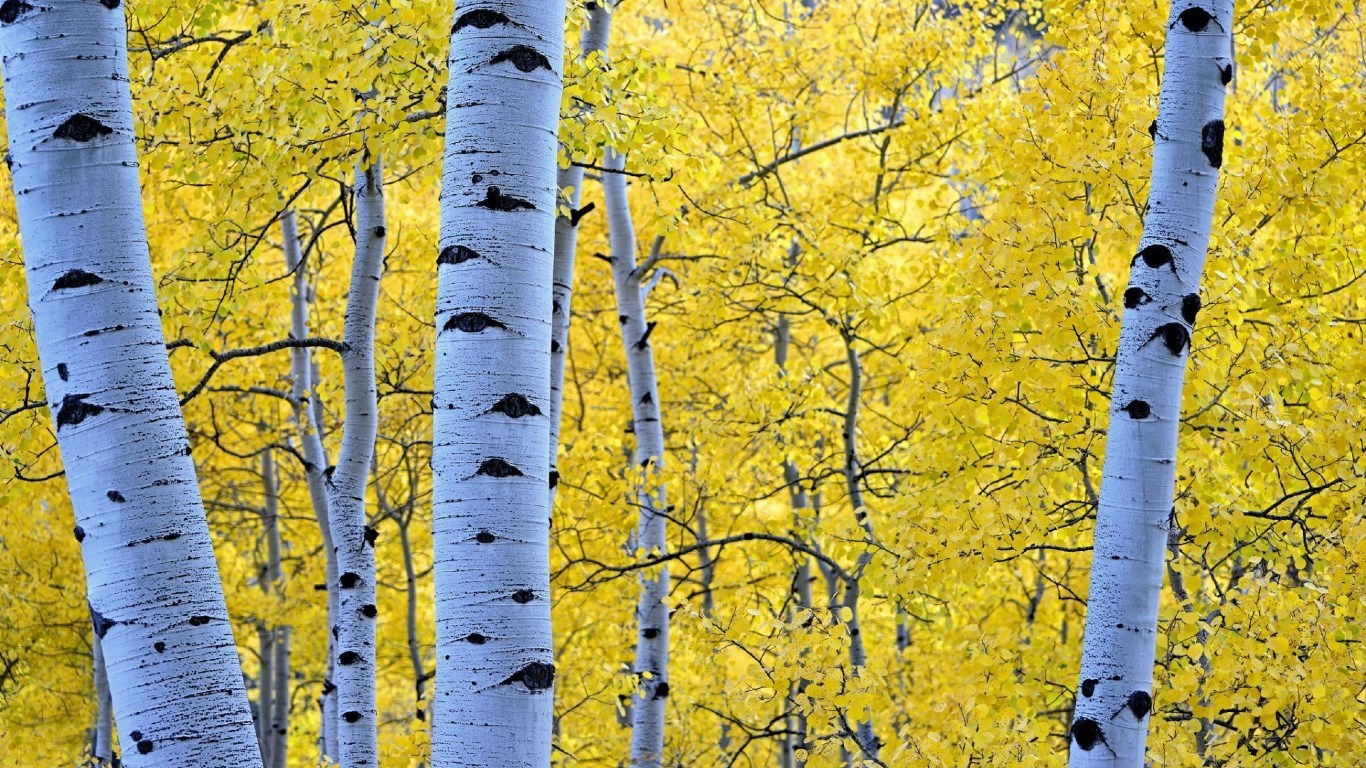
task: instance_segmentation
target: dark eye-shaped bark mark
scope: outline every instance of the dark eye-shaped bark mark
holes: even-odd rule
[[[79,113],[72,116],[62,123],[53,133],[53,138],[70,140],[78,142],[87,142],[98,137],[112,133],[112,129],[94,118],[84,114]]]
[[[595,208],[595,202],[590,202],[581,208],[571,211],[569,219],[571,226],[577,227],[581,219]]]
[[[478,9],[462,14],[453,26],[451,31],[452,35],[467,27],[472,27],[478,29],[487,29],[499,24],[512,24],[507,16],[499,12],[485,9]]]
[[[520,682],[531,692],[538,693],[550,689],[553,685],[556,671],[553,665],[540,662],[532,662],[502,681],[501,685],[507,685]]]
[[[1127,413],[1131,419],[1140,420],[1148,418],[1151,414],[1151,407],[1146,401],[1140,400],[1134,400],[1126,405],[1121,409]]]
[[[363,616],[367,618],[377,618],[377,607],[372,604],[365,604],[357,611]]]
[[[1116,713],[1112,716],[1112,720],[1120,714],[1126,708],[1130,710],[1136,720],[1141,721],[1151,711],[1153,702],[1151,697],[1146,691],[1134,691],[1127,698],[1125,702]]]
[[[655,639],[660,633],[659,629],[655,628],[645,628],[642,632],[643,637],[647,639]]]
[[[369,526],[364,526],[363,539],[365,543],[373,548],[379,536],[379,532],[376,528]]]
[[[447,264],[460,264],[481,257],[479,253],[465,246],[458,245],[456,246],[450,246],[441,250],[437,261],[438,265]]]
[[[558,471],[552,471],[549,475],[549,487],[553,489],[557,487],[559,482],[560,474]]]
[[[1096,679],[1087,679],[1082,681],[1080,690],[1083,696],[1089,698],[1093,696],[1097,685],[1099,681]]]
[[[74,537],[78,543],[83,541],[86,535],[86,534],[82,526],[76,525],[73,530]]]
[[[1186,27],[1189,31],[1198,33],[1204,31],[1214,18],[1209,12],[1202,8],[1195,6],[1181,12],[1178,17],[1179,22]]]
[[[1150,136],[1154,141],[1157,138],[1158,126],[1157,120],[1154,119],[1150,124],[1148,131]]]
[[[359,575],[353,572],[347,572],[342,574],[339,580],[340,586],[345,589],[349,589],[357,587],[361,582]]]
[[[208,624],[212,619],[208,616],[199,615],[191,617],[188,621],[189,624],[193,626],[200,626]]]
[[[466,333],[479,333],[489,328],[507,329],[506,325],[481,312],[464,312],[454,316],[443,326],[443,330],[456,330]]]
[[[348,723],[357,723],[362,717],[361,713],[353,710],[354,711],[348,711],[342,714],[343,720]]]
[[[74,269],[66,272],[54,281],[52,290],[62,290],[96,285],[105,282],[103,278],[95,274],[78,269]]]
[[[1164,345],[1173,356],[1179,355],[1188,347],[1190,339],[1189,332],[1183,325],[1176,323],[1168,323],[1160,326],[1156,329],[1145,344],[1150,342],[1160,337]]]
[[[106,495],[111,502],[120,503],[125,503],[126,499],[118,490],[109,490]]]
[[[497,538],[494,534],[486,530],[482,530],[473,537],[478,543],[485,544],[493,543]]]
[[[498,412],[515,419],[527,416],[537,416],[542,415],[542,411],[525,396],[515,393],[510,393],[501,398],[488,412]]]
[[[668,682],[660,682],[655,686],[653,698],[657,700],[662,699],[666,699],[670,693],[670,686]]]
[[[101,4],[106,8],[112,10],[117,9],[120,5],[120,0],[100,0]]]
[[[56,368],[59,377],[63,382],[68,381],[69,375],[69,370],[66,363],[59,363]]]
[[[154,650],[159,653],[164,653],[166,649],[166,643],[162,641],[159,641],[154,644]]]
[[[558,353],[562,350],[562,345],[556,340],[552,339],[551,344],[551,349],[552,353]]]
[[[643,405],[653,404],[654,400],[652,395],[650,392],[646,392],[639,400],[638,402]]]
[[[352,651],[345,651],[339,655],[338,660],[340,664],[349,666],[357,663],[362,659],[359,653]]]
[[[1212,120],[1202,128],[1201,137],[1201,149],[1213,168],[1221,168],[1224,136],[1224,124],[1222,120]]]
[[[1230,63],[1220,67],[1220,80],[1222,85],[1228,85],[1231,81],[1233,77],[1233,65]]]
[[[524,209],[535,210],[535,206],[531,202],[524,199],[502,194],[500,188],[496,186],[489,186],[486,192],[486,197],[476,203],[478,206],[497,211],[508,212]]]
[[[657,324],[654,320],[647,323],[646,329],[639,340],[635,344],[635,348],[639,350],[647,349],[649,337]]]
[[[512,600],[520,604],[525,604],[529,603],[535,599],[535,594],[530,590],[522,589],[514,592],[511,596]]]
[[[1147,267],[1156,269],[1166,265],[1176,275],[1176,269],[1172,252],[1166,245],[1155,244],[1142,249],[1134,259],[1135,264],[1141,258]]]
[[[490,60],[490,64],[498,64],[505,61],[509,61],[520,71],[526,73],[533,72],[540,67],[553,72],[551,65],[545,56],[529,46],[521,45],[516,45],[497,54]]]
[[[151,740],[143,739],[136,742],[137,751],[141,754],[148,754],[154,750],[154,744]]]
[[[1150,303],[1151,299],[1142,288],[1136,287],[1129,287],[1124,294],[1124,306],[1128,309],[1132,309],[1144,304]]]
[[[1202,306],[1200,298],[1198,294],[1190,294],[1183,297],[1182,302],[1181,313],[1183,318],[1188,324],[1193,325]]]
[[[64,396],[57,415],[56,422],[57,428],[77,425],[86,419],[97,415],[103,412],[105,408],[95,404],[84,402],[92,396],[89,392],[79,394],[71,394]]]
[[[383,238],[386,236],[387,232],[386,228],[382,226],[376,226],[373,231],[375,237],[379,238]]]
[[[25,2],[21,2],[17,0],[6,0],[0,7],[0,22],[6,25],[14,23],[21,15],[33,10],[33,6]]]
[[[109,630],[120,622],[108,618],[95,608],[88,601],[88,606],[91,617],[93,630],[97,638],[103,639]]]
[[[1104,744],[1108,747],[1103,731],[1099,723],[1092,719],[1083,717],[1076,720],[1071,727],[1071,736],[1078,746],[1084,751],[1090,751],[1100,744]]]
[[[475,645],[481,645],[486,643],[489,639],[488,637],[478,632],[472,632],[464,639],[468,642]]]
[[[523,472],[502,458],[495,457],[484,460],[481,464],[475,474],[498,478],[505,478],[515,476],[522,476]]]

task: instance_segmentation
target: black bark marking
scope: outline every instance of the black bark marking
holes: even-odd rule
[[[655,700],[668,698],[670,691],[670,686],[668,682],[659,682],[655,687],[653,696]]]
[[[33,10],[33,6],[27,3],[16,0],[6,0],[0,7],[0,23],[7,25],[15,22],[20,16],[29,11]]]
[[[1224,124],[1222,120],[1213,120],[1204,125],[1201,132],[1201,150],[1209,160],[1211,166],[1215,168],[1221,167],[1224,135]]]
[[[497,537],[492,533],[486,530],[481,530],[475,537],[475,539],[478,543],[485,544],[493,543]]]
[[[502,413],[509,417],[514,419],[526,416],[538,416],[542,414],[541,410],[526,397],[516,393],[510,393],[501,398],[489,411]]]
[[[359,609],[359,613],[366,618],[377,618],[377,607],[372,604],[365,604]]]
[[[489,328],[496,328],[506,330],[508,326],[481,312],[465,312],[454,316],[444,325],[443,330],[457,330],[467,333],[479,333]]]
[[[1150,137],[1154,140],[1156,140],[1157,134],[1158,124],[1156,120],[1153,120],[1150,124],[1148,130]]]
[[[133,741],[141,740],[143,735],[141,731],[135,730],[128,734]]]
[[[453,34],[466,27],[473,27],[477,29],[487,29],[497,24],[511,24],[510,19],[500,12],[483,9],[478,9],[462,14],[454,24],[451,31]]]
[[[526,604],[535,599],[535,594],[531,590],[524,589],[514,592],[511,596],[512,600],[520,604]]]
[[[553,685],[556,670],[553,665],[540,662],[531,662],[505,680],[500,684],[505,685],[521,682],[530,692],[540,692],[550,689]]]
[[[648,346],[648,339],[657,324],[654,320],[647,323],[646,329],[639,340],[636,342],[635,347],[639,350],[645,350]]]
[[[1173,356],[1180,355],[1189,344],[1190,338],[1188,330],[1182,325],[1178,323],[1168,323],[1158,327],[1148,341],[1150,342],[1160,336],[1164,345]]]
[[[125,503],[126,499],[118,490],[109,490],[106,495],[111,502],[118,503]]]
[[[57,278],[52,287],[53,291],[95,285],[105,282],[103,278],[95,274],[77,269],[72,269]]]
[[[480,183],[484,178],[482,174],[476,173],[471,173],[471,183],[476,184]]]
[[[68,381],[69,371],[67,364],[63,363],[59,363],[56,368],[58,375],[63,382]]]
[[[559,482],[560,474],[558,471],[551,471],[549,475],[549,488],[556,488]]]
[[[1142,259],[1145,265],[1154,269],[1167,265],[1175,275],[1176,270],[1172,253],[1167,246],[1159,244],[1153,244],[1141,250],[1134,260]]]
[[[1181,311],[1183,319],[1189,324],[1193,325],[1201,308],[1201,300],[1198,294],[1190,294],[1183,297]]]
[[[117,9],[120,5],[120,0],[100,0],[101,4],[108,9],[112,10]]]
[[[1089,698],[1094,695],[1095,689],[1099,681],[1096,679],[1087,679],[1082,681],[1080,690],[1083,696]]]
[[[97,638],[103,639],[109,629],[119,623],[106,617],[91,604],[88,603],[89,610],[91,617],[93,630]]]
[[[569,219],[571,226],[577,227],[581,219],[590,212],[595,209],[595,202],[589,202],[588,204],[578,209],[572,210]]]
[[[359,721],[362,716],[360,712],[352,710],[354,711],[348,711],[342,714],[342,718],[348,723],[355,723]]]
[[[505,460],[501,458],[496,457],[488,459],[482,462],[475,474],[488,476],[498,478],[503,478],[523,475],[522,471]]]
[[[373,231],[375,237],[379,238],[383,238],[386,236],[387,232],[386,228],[383,226],[376,226]]]
[[[345,589],[349,589],[357,587],[360,583],[360,576],[353,572],[347,572],[342,574],[339,580],[340,586]]]
[[[1090,718],[1083,717],[1076,720],[1071,727],[1071,736],[1083,751],[1090,751],[1098,744],[1106,744],[1104,734],[1098,722]]]
[[[97,137],[112,133],[112,129],[86,114],[78,113],[64,121],[53,133],[54,138],[71,140],[78,142],[87,142]]]
[[[652,639],[657,638],[660,632],[659,629],[655,628],[645,628],[642,632],[644,638],[648,639]]]
[[[1230,63],[1220,67],[1220,80],[1222,85],[1227,85],[1231,82],[1233,75],[1233,65]]]
[[[562,347],[558,340],[552,339],[551,342],[551,349],[552,353],[558,353],[561,351]]]
[[[137,749],[140,754],[148,754],[154,750],[154,743],[150,740],[144,739],[137,742]]]
[[[476,203],[478,206],[497,211],[509,212],[524,209],[535,210],[534,204],[527,200],[502,194],[500,188],[496,186],[489,186],[486,192],[486,197]]]
[[[166,647],[166,643],[162,641],[159,641],[154,644],[154,650],[159,653],[164,653]]]
[[[445,264],[460,264],[473,259],[480,258],[480,254],[472,249],[461,245],[450,246],[441,250],[437,261],[438,265]]]
[[[651,404],[654,402],[652,394],[650,392],[646,392],[639,400],[638,402],[643,405],[646,404]]]
[[[1142,288],[1136,287],[1129,287],[1124,294],[1124,306],[1128,309],[1132,309],[1151,301],[1151,299]]]
[[[625,324],[630,320],[629,316],[624,314],[619,314],[618,319],[620,324]]]
[[[189,624],[193,626],[201,626],[211,622],[211,617],[202,615],[198,615],[196,616],[192,616],[188,621]]]
[[[365,526],[363,536],[364,542],[372,548],[374,547],[379,536],[379,532],[376,528],[369,526]]]
[[[338,658],[338,662],[343,665],[351,665],[361,661],[361,656],[357,652],[351,651],[345,651],[340,654]]]
[[[497,54],[490,60],[489,64],[497,64],[508,60],[520,71],[526,73],[533,72],[540,67],[553,72],[553,69],[545,56],[529,46],[523,45],[516,45]]]
[[[84,402],[92,395],[88,393],[72,394],[64,396],[57,415],[56,422],[57,428],[77,425],[86,419],[102,413],[105,409],[101,406]]]
[[[1195,6],[1182,11],[1178,18],[1180,22],[1191,32],[1201,32],[1205,30],[1209,23],[1214,18],[1209,12],[1202,8]]]
[[[1115,717],[1127,707],[1132,713],[1135,719],[1140,721],[1151,711],[1153,702],[1151,696],[1145,691],[1133,691],[1127,698],[1125,703],[1116,713]]]
[[[1140,400],[1134,400],[1121,409],[1126,411],[1131,419],[1139,420],[1148,418],[1151,414],[1151,410],[1150,406],[1146,401]]]
[[[471,632],[465,639],[472,644],[479,645],[485,644],[489,638],[477,632]]]
[[[73,531],[74,537],[78,543],[83,541],[86,535],[85,531],[81,525],[75,525]]]

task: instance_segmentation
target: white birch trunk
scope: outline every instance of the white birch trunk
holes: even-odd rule
[[[802,679],[793,685],[784,704],[792,713],[787,718],[789,732],[784,738],[780,747],[780,763],[783,768],[804,768],[806,761],[799,757],[798,750],[809,750],[807,742],[808,725],[806,716],[797,710],[799,699],[809,685],[809,680]],[[788,490],[793,516],[793,531],[801,531],[805,525],[803,517],[808,506],[807,492],[801,483],[801,475],[795,463],[786,457],[783,462],[783,477]],[[810,611],[814,605],[811,584],[813,578],[809,558],[797,552],[798,559],[793,578],[793,593],[796,612]],[[785,377],[791,337],[791,321],[786,315],[780,315],[776,323],[774,353],[780,377]],[[789,250],[789,265],[794,262],[799,251],[799,244],[794,240]]]
[[[1217,179],[1222,157],[1225,87],[1232,74],[1230,31],[1233,25],[1231,0],[1202,0],[1172,4],[1157,121],[1148,212],[1138,253],[1133,262],[1117,355],[1108,440],[1098,511],[1077,704],[1071,729],[1070,766],[1143,766],[1149,721],[1154,711],[1152,687],[1159,601],[1173,504],[1176,447],[1183,380],[1191,332],[1200,301],[1198,292],[1210,235]]]
[[[273,724],[275,701],[278,653],[277,645],[282,629],[269,623],[269,616],[258,619],[259,655],[257,724],[258,742],[261,747],[263,763],[269,768],[274,764],[275,742]],[[268,595],[275,592],[281,577],[281,544],[278,520],[278,482],[272,450],[267,449],[261,453],[261,471],[264,495],[264,503],[261,514],[267,553],[260,584],[262,591]]]
[[[94,766],[111,766],[114,756],[113,719],[112,703],[101,642],[98,637],[92,637],[93,663],[93,685],[97,707],[92,754]]]
[[[329,518],[325,471],[329,464],[322,441],[320,409],[313,388],[314,372],[310,349],[294,347],[291,351],[291,399],[295,429],[301,441],[305,463],[305,474],[312,508],[320,530],[325,558],[328,640],[328,654],[323,688],[319,700],[321,714],[320,751],[325,762],[337,760],[337,696],[334,681],[335,671],[336,637],[329,629],[336,625],[338,606],[338,572]],[[291,291],[291,336],[296,339],[309,338],[308,312],[309,290],[305,266],[300,248],[295,213],[290,209],[281,216],[283,247],[287,267],[293,275]]]
[[[863,370],[853,337],[846,333],[844,339],[850,378],[843,431],[844,453],[844,472],[847,490],[856,521],[864,531],[867,546],[872,547],[877,541],[863,497],[862,488],[862,468],[857,448],[858,419],[861,403]],[[861,593],[859,578],[872,559],[871,550],[866,548],[858,557],[856,568],[846,580],[844,606],[850,612],[846,627],[849,637],[849,653],[852,678],[859,678],[866,663],[866,651],[861,629],[858,601]],[[880,743],[875,735],[870,712],[868,719],[859,720],[855,729],[855,737],[863,754],[874,760],[878,758]]]
[[[292,678],[290,663],[290,648],[291,630],[289,626],[277,627],[274,643],[275,656],[273,665],[274,675],[270,683],[273,688],[273,707],[270,713],[271,747],[271,758],[264,768],[285,768],[288,764],[288,743],[289,721],[292,700],[290,682]]]
[[[557,129],[562,85],[564,0],[459,2],[451,32],[446,140],[443,168],[433,409],[433,524],[437,635],[437,672],[432,745],[433,768],[520,766],[542,768],[550,764],[554,674],[549,591],[549,423],[552,272],[555,237]]]
[[[117,4],[54,0],[40,5],[13,1],[0,8],[0,33],[12,173],[38,347],[82,547],[93,626],[102,646],[127,766],[261,766],[249,706],[162,332],[142,215],[128,75],[124,8]]]
[[[342,768],[378,766],[375,630],[377,613],[375,555],[376,530],[367,525],[366,492],[378,424],[378,411],[375,378],[374,334],[386,236],[381,164],[376,162],[363,169],[357,167],[355,188],[356,240],[341,354],[345,395],[345,408],[337,466],[326,484],[330,527],[339,574],[337,584],[338,603],[333,631],[336,638],[333,681],[337,688],[338,761]]]
[[[650,338],[654,325],[648,321],[636,261],[636,240],[629,207],[624,157],[608,148],[602,182],[610,235],[612,265],[620,326],[626,357],[636,445],[635,458],[642,474],[638,494],[640,517],[636,539],[637,548],[649,553],[663,554],[667,549],[667,507],[662,476],[665,448],[657,381]],[[662,768],[666,706],[669,693],[669,608],[664,599],[668,598],[670,577],[667,566],[660,566],[652,573],[642,573],[642,589],[636,615],[638,632],[634,670],[639,681],[632,707],[631,765],[649,768]]]

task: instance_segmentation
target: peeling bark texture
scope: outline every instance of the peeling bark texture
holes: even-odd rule
[[[291,349],[291,401],[296,431],[302,444],[306,479],[312,508],[320,530],[326,561],[327,627],[335,626],[338,607],[338,571],[329,518],[327,492],[324,471],[330,465],[322,441],[321,409],[313,391],[314,369],[309,348]],[[296,338],[309,338],[308,315],[309,290],[306,269],[300,249],[295,213],[291,210],[282,215],[282,235],[286,266],[293,275],[291,291],[291,334]],[[328,659],[323,687],[319,701],[321,712],[320,752],[325,762],[337,760],[337,697],[333,680],[335,673],[336,639],[328,632]]]
[[[366,492],[378,424],[378,411],[375,378],[374,335],[380,282],[385,250],[385,219],[381,164],[377,161],[367,167],[357,169],[354,189],[356,242],[343,336],[345,350],[342,354],[345,408],[337,466],[326,484],[330,528],[339,572],[334,674],[333,683],[337,689],[337,712],[342,713],[337,726],[338,761],[341,768],[359,768],[378,765],[375,633],[376,616],[365,607],[376,605],[375,543],[369,531],[366,509]]]
[[[126,766],[261,767],[252,720],[193,464],[164,344],[141,208],[123,7],[71,0],[10,4],[0,18],[0,39],[12,171],[36,338],[77,524],[84,533],[81,546],[87,577],[87,596],[105,657],[110,690],[121,733],[138,733],[137,748],[124,751]]]
[[[1222,146],[1225,85],[1221,68],[1231,59],[1232,0],[1176,0],[1171,11],[1157,121],[1148,214],[1131,273],[1131,290],[1138,288],[1146,299],[1125,308],[1117,353],[1109,432],[1097,518],[1080,679],[1071,735],[1070,766],[1143,766],[1151,706],[1159,601],[1173,505],[1176,450],[1183,378],[1211,226]]]
[[[555,240],[557,132],[563,73],[564,0],[473,0],[456,4],[451,40],[439,250],[464,246],[482,257],[438,265],[437,329],[433,408],[433,523],[437,637],[436,699],[433,703],[432,768],[544,767],[550,764],[554,698],[549,571],[549,494],[551,298]],[[540,412],[492,410],[509,394],[523,397]],[[495,537],[488,544],[480,540],[481,531]],[[477,324],[456,318],[483,317]]]
[[[97,706],[92,753],[94,765],[99,766],[111,765],[114,758],[113,715],[112,705],[101,641],[96,637],[92,637],[93,665],[93,689]]]
[[[609,148],[605,156],[602,182],[611,246],[613,275],[633,413],[633,428],[636,442],[635,461],[641,472],[638,500],[640,515],[635,546],[647,553],[661,554],[667,551],[667,505],[662,474],[665,444],[653,350],[648,340],[651,329],[646,313],[636,261],[636,239],[629,207],[624,157]],[[630,765],[648,768],[663,768],[665,714],[669,687],[669,610],[665,600],[669,593],[670,574],[666,566],[659,566],[652,572],[642,572],[642,588],[636,616],[638,632],[634,670],[638,678],[638,687],[632,708],[632,735]]]

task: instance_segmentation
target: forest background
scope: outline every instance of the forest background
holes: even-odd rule
[[[1142,223],[1168,7],[1152,2],[964,6],[858,1],[822,4],[626,2],[615,9],[611,57],[578,57],[583,8],[570,4],[561,162],[585,166],[582,207],[599,200],[604,146],[625,151],[646,282],[667,447],[673,623],[666,759],[676,765],[773,765],[794,710],[816,737],[809,765],[839,765],[852,723],[869,716],[889,765],[1060,765],[1066,753],[1121,293]],[[307,250],[314,336],[340,338],[353,237],[347,181],[363,139],[384,155],[389,237],[377,340],[381,418],[369,510],[378,533],[380,738],[384,765],[420,765],[427,749],[424,684],[434,665],[430,589],[430,353],[449,7],[406,3],[148,2],[128,6],[132,80],[149,232],[166,333],[181,394],[248,686],[255,698],[260,629],[288,625],[292,630],[291,765],[314,764],[327,639],[321,546],[293,442],[287,353],[215,358],[289,337],[289,289],[278,219],[294,208]],[[1237,60],[1204,301],[1189,363],[1149,757],[1159,765],[1354,764],[1366,755],[1362,484],[1366,226],[1360,185],[1365,124],[1366,35],[1359,2],[1301,1],[1239,5],[1233,28]],[[612,282],[604,216],[582,215],[553,535],[557,764],[617,765],[628,752],[621,702],[633,689],[637,557],[626,546],[636,521],[630,408]],[[69,765],[87,751],[96,708],[82,570],[28,317],[12,193],[0,190],[0,437],[8,462],[0,527],[0,766]],[[866,668],[850,675],[850,624],[820,566],[858,573]],[[267,581],[261,456],[276,458],[283,578]],[[330,427],[341,401],[340,365],[319,353],[317,393]],[[817,597],[804,609],[793,581],[805,564]]]

